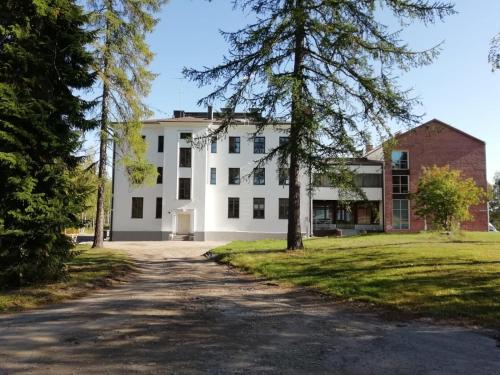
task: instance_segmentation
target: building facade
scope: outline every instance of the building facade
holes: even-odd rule
[[[225,137],[201,147],[193,147],[191,139],[207,134],[208,129],[218,126],[217,114],[207,113],[175,111],[172,119],[145,121],[142,133],[148,146],[147,157],[157,168],[159,176],[154,186],[133,187],[129,184],[118,154],[114,155],[111,240],[160,240],[183,239],[206,240],[245,240],[286,237],[288,208],[288,174],[286,169],[280,169],[274,159],[252,174],[255,164],[266,152],[287,140],[288,124],[270,127],[254,138],[255,127],[249,123],[245,114],[237,114],[235,126],[231,127]],[[456,137],[460,138],[462,147],[459,151],[446,153],[441,159],[424,158],[422,152],[430,152],[427,139],[416,142],[413,133],[400,136],[402,153],[401,160],[406,157],[407,163],[400,174],[396,174],[391,161],[384,161],[382,147],[369,151],[365,158],[348,160],[348,166],[355,172],[357,184],[364,193],[365,199],[345,201],[340,190],[319,179],[313,192],[308,191],[309,175],[301,174],[301,227],[305,235],[330,235],[341,230],[345,232],[395,230],[418,231],[423,229],[421,221],[413,216],[407,193],[415,189],[421,165],[446,163],[454,167],[465,168],[466,176],[474,172],[481,187],[486,183],[484,153],[484,143],[460,132],[454,132],[460,135],[441,135],[452,138],[449,142],[458,142]],[[483,230],[483,220],[488,225],[481,206],[473,209],[479,214],[474,222],[467,224],[466,229]],[[406,213],[404,200],[408,201],[408,219]],[[394,178],[401,175],[405,176],[396,183]],[[394,193],[397,185],[399,196]],[[417,130],[417,138],[423,135]],[[394,228],[397,220],[400,228]],[[399,224],[408,222],[407,226]]]

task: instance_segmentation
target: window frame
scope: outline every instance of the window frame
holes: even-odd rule
[[[180,147],[179,150],[179,168],[191,168],[192,166],[192,148],[188,147]],[[189,150],[188,154],[185,150]]]
[[[157,177],[156,184],[163,184],[163,168],[162,166],[158,166],[157,169]]]
[[[408,170],[409,168],[410,163],[409,160],[409,151],[407,150],[392,150],[391,155],[391,169],[400,170]],[[396,163],[394,160],[394,153],[398,153],[398,152],[402,154],[406,154],[406,165],[404,168],[399,161],[399,163]]]
[[[241,137],[239,136],[229,136],[229,141],[228,139],[229,144],[229,148],[228,149],[230,154],[240,154],[241,152]]]
[[[228,185],[240,185],[241,183],[241,175],[240,168],[228,168]],[[232,179],[232,171],[237,171],[238,173],[237,178],[237,182],[232,182],[231,177]]]
[[[217,153],[217,138],[212,138],[211,140],[210,149],[210,153],[215,154]]]
[[[157,197],[156,199],[155,216],[156,219],[161,219],[162,217],[162,209],[163,204],[162,197]]]
[[[265,168],[257,168],[254,170],[253,177],[253,185],[260,186],[266,185],[265,184],[266,177]],[[261,172],[262,174],[263,175],[258,175],[257,172],[258,170],[260,174]]]
[[[254,197],[253,200],[253,206],[252,204],[253,210],[253,219],[265,219],[265,198]],[[258,213],[261,212],[261,216],[260,214],[256,215],[256,213]],[[262,206],[261,208],[258,206]],[[257,209],[256,207],[257,204]]]
[[[134,219],[143,219],[144,213],[144,197],[132,197],[131,202],[131,218]],[[134,206],[134,202],[140,202],[140,209],[136,206]],[[138,212],[140,211],[140,217],[138,213]],[[136,214],[138,215],[134,215],[134,213]]]
[[[266,152],[266,140],[265,136],[255,136],[253,140],[254,141],[253,150],[254,154],[265,154]],[[262,144],[258,144],[261,142],[262,142]]]
[[[392,175],[392,193],[395,194],[409,194],[410,190],[410,176],[408,175]],[[399,184],[395,184],[394,181],[395,177],[399,179]],[[406,178],[406,184],[401,183],[401,182],[403,178]],[[404,192],[402,191],[402,187],[403,187],[406,186],[406,191]],[[395,188],[399,187],[398,188],[398,189]]]
[[[179,179],[178,177],[178,192],[177,197],[178,195],[178,200],[191,200],[191,178],[184,178],[180,177]],[[186,186],[188,187],[187,192],[188,192],[187,196],[185,195],[186,191],[185,191]],[[187,185],[183,185],[187,182],[185,181],[189,181]],[[181,190],[183,194],[181,198]],[[180,183],[182,182],[183,184]]]
[[[278,144],[280,147],[284,145],[284,144],[288,144],[289,142],[289,136],[279,136],[279,142]]]
[[[278,171],[278,185],[283,186],[287,186],[289,185],[290,177],[289,168],[279,168]],[[282,172],[285,171],[286,173],[286,175]],[[284,181],[283,179],[284,177]]]
[[[184,131],[186,132],[180,132],[179,135],[179,139],[188,141],[192,140],[193,137],[192,132]]]
[[[395,230],[409,230],[410,228],[410,208],[411,208],[409,199],[393,199],[392,202],[392,228]],[[406,228],[403,227],[402,212],[406,210],[407,216],[406,220],[407,224]],[[395,222],[396,210],[399,214],[399,226],[395,226]],[[406,209],[402,208],[401,207],[401,202],[406,202],[407,206],[407,208]],[[396,201],[400,202],[399,207],[400,208],[395,209],[395,203]]]
[[[278,201],[279,201],[278,204],[279,209],[278,210],[278,219],[282,220],[286,220],[288,219],[289,203],[289,198],[279,198]],[[285,202],[286,202],[286,213],[284,212],[284,208],[282,207],[282,203]]]
[[[159,153],[163,153],[164,151],[164,137],[163,135],[159,135],[158,138],[158,151]]]
[[[239,219],[240,217],[240,198],[238,197],[228,197],[228,219]],[[237,206],[234,205],[237,204]]]
[[[210,174],[209,181],[210,185],[216,185],[217,177],[217,175],[216,168],[212,167],[210,169]]]

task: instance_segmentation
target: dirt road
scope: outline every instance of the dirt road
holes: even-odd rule
[[[0,316],[0,374],[114,374],[135,373],[158,374],[500,374],[500,349],[496,340],[487,336],[485,332],[416,322],[410,323],[387,321],[371,313],[354,312],[347,306],[326,301],[320,297],[296,290],[283,288],[236,272],[205,259],[200,255],[216,244],[188,242],[156,243],[112,243],[113,247],[126,249],[136,258],[143,272],[132,282],[94,294],[89,297],[31,312]]]

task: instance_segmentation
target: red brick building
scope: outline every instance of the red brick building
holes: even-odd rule
[[[391,150],[385,150],[386,158],[381,146],[367,153],[367,159],[384,160],[384,194],[384,210],[383,214],[384,230],[388,232],[417,232],[425,229],[426,224],[424,220],[414,214],[415,210],[408,194],[416,192],[422,167],[439,166],[449,165],[453,169],[457,169],[461,171],[464,178],[472,177],[478,186],[487,189],[485,142],[449,125],[438,120],[434,119],[411,130],[395,136],[395,145],[391,145]],[[488,208],[486,202],[471,208],[471,212],[474,218],[471,222],[462,223],[461,228],[465,230],[482,231],[488,231]]]

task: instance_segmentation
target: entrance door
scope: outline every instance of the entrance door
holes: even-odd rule
[[[188,214],[178,214],[177,219],[177,234],[189,234],[190,232],[190,215]]]

